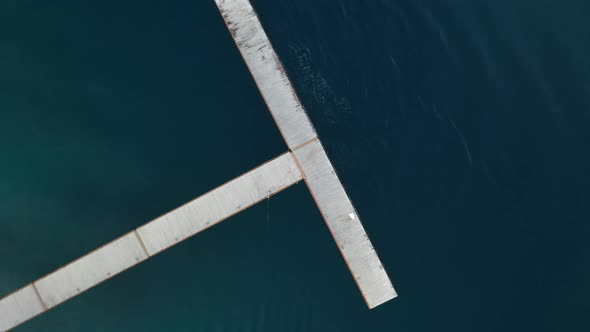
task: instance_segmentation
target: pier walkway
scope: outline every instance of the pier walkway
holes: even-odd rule
[[[324,149],[316,132],[298,97],[249,0],[215,0],[228,28],[248,67],[290,151],[242,175],[182,206],[142,226],[11,294],[0,300],[0,331],[6,331],[46,311],[168,248],[303,180],[307,185],[327,225],[369,308],[373,308],[397,296],[392,284],[375,250],[372,245],[356,211]]]
[[[109,243],[13,293],[0,300],[0,331],[6,331],[34,317],[140,263],[152,256],[184,240],[301,181],[302,177],[291,153],[286,153],[232,180],[221,186]]]
[[[235,42],[239,49],[284,139],[293,153],[308,186],[341,252],[359,287],[368,306],[372,308],[397,296],[390,280],[362,225],[360,220],[333,167],[281,63],[264,30],[256,13],[248,0],[216,0],[217,5]]]

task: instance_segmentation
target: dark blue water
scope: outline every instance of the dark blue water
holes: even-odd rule
[[[590,132],[590,4],[583,1],[319,1],[255,0],[255,6],[304,103],[401,297],[368,312],[305,186],[298,185],[164,253],[21,327],[21,331],[586,331],[590,329],[590,241],[590,189],[588,144]],[[71,2],[7,1],[0,5],[0,289],[1,296],[127,231],[286,150],[212,1],[128,2],[103,1],[99,4]]]

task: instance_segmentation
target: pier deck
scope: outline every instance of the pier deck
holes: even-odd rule
[[[296,93],[249,0],[216,0],[217,5],[235,42],[241,53],[279,129],[301,168],[306,182],[356,282],[359,287],[368,306],[372,308],[397,296],[392,284],[359,219],[357,214],[336,173]]]
[[[368,237],[356,211],[324,149],[313,126],[300,101],[249,0],[216,0],[217,5],[281,133],[291,152],[286,153],[123,236],[11,294],[0,300],[0,331],[9,330],[112,277],[162,251],[220,222],[302,180],[306,183],[369,308],[373,308],[397,296],[384,268]]]
[[[129,268],[174,245],[297,183],[303,179],[291,153],[286,153],[232,180],[223,185],[111,242],[11,294],[0,300],[0,331],[6,331],[105,281]]]

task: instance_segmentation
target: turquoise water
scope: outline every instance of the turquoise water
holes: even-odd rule
[[[590,5],[582,1],[367,1],[255,0],[255,5],[401,297],[369,312],[305,186],[298,185],[157,256],[22,326],[19,331],[588,331],[590,301],[589,188],[590,62]],[[10,0],[0,6],[0,297],[122,234],[287,150],[212,1],[51,2]]]

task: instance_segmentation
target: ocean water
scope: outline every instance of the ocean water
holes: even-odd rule
[[[543,1],[252,0],[255,7],[335,165],[400,296],[369,312],[304,184],[300,184],[155,257],[20,327],[18,331],[581,331],[590,330],[590,223],[589,133],[590,125],[590,3],[581,0]],[[0,297],[122,234],[287,150],[212,1],[6,1],[0,7]]]

